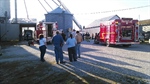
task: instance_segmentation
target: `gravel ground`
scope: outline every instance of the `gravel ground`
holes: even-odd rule
[[[109,84],[146,84],[144,83],[150,84],[150,45],[148,44],[133,45],[129,47],[115,46],[117,47],[107,47],[103,45],[97,44],[93,44],[93,41],[89,42],[84,41],[81,46],[81,50],[82,54],[80,59],[79,57],[77,62],[69,62],[68,59],[67,51],[67,47],[68,46],[64,45],[63,49],[65,53],[64,56],[64,60],[68,63],[57,65],[55,62],[55,58],[54,54],[53,47],[52,45],[48,45],[47,51],[45,56],[46,62],[46,63],[51,65],[54,72],[68,72],[73,75],[80,79],[82,79],[82,77],[89,76],[106,82]],[[25,66],[32,66],[34,67],[36,65],[30,65],[30,62],[33,62],[37,64],[37,65],[43,63],[41,62],[40,61],[40,54],[37,43],[33,46],[27,46],[27,42],[22,42],[17,45],[11,46],[4,49],[2,49],[3,55],[4,56],[0,56],[0,66],[5,63],[19,62],[20,65],[24,65],[20,63],[22,62],[20,61],[28,61]],[[22,70],[24,66],[20,67],[16,69]],[[52,73],[52,72],[47,71],[48,75]],[[3,69],[4,70],[0,70],[1,73],[5,70]],[[0,83],[4,81],[6,80],[1,80]],[[87,81],[86,79],[85,82]],[[97,84],[99,83],[94,83]]]

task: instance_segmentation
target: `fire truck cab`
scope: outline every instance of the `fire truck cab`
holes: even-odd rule
[[[57,28],[57,22],[42,22],[44,23],[39,23],[36,30],[35,31],[35,41],[37,41],[38,43],[39,39],[38,38],[40,34],[43,34],[47,41],[47,43],[51,43],[52,39],[52,37],[56,34]]]
[[[117,19],[109,21],[105,21],[101,23],[100,24],[100,30],[98,34],[97,34],[95,38],[94,43],[99,43],[107,45],[105,46],[116,45],[131,46],[131,44],[139,44],[138,35],[138,30],[139,32],[138,27],[139,27],[138,24],[138,20],[134,20],[131,18],[120,18],[122,19]]]

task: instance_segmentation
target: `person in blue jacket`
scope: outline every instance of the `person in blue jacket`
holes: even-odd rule
[[[59,31],[57,31],[55,36],[53,37],[52,42],[52,43],[54,46],[55,55],[57,64],[59,64],[59,61],[61,63],[65,63],[63,60],[63,54],[62,47],[64,43],[64,41],[62,37],[59,33]]]

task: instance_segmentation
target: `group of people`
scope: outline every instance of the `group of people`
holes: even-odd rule
[[[63,31],[60,35],[60,32],[58,31],[57,30],[56,34],[52,39],[52,44],[54,45],[54,49],[56,61],[57,64],[61,63],[61,64],[66,62],[64,61],[63,60],[63,52],[62,48],[66,40],[66,45],[68,46],[68,54],[69,60],[70,62],[77,61],[77,58],[80,58],[80,47],[81,43],[83,40],[82,36],[79,31],[77,31],[73,30],[72,34],[71,32],[68,38],[66,39],[66,36]],[[46,41],[46,40],[43,35],[40,35],[39,38],[40,38],[39,43],[40,43],[39,47],[41,54],[40,53],[41,60],[42,62],[46,61],[44,59],[44,54],[45,56],[47,46]]]
[[[92,32],[91,36],[89,32],[87,32],[84,34],[83,32],[82,37],[84,41],[84,37],[86,41],[89,42],[90,42],[90,39],[94,40],[93,39],[95,38],[93,33]]]
[[[85,38],[87,42],[90,42],[90,39],[89,41],[90,37],[90,34],[87,32],[86,31]]]

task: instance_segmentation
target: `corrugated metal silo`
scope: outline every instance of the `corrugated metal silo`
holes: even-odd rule
[[[47,22],[57,22],[58,23],[58,27],[59,31],[61,29],[63,29],[64,32],[67,33],[69,28],[72,28],[73,26],[72,19],[73,21],[73,15],[65,11],[59,7],[54,10],[47,14],[45,14],[46,23]]]
[[[6,11],[7,13],[7,19],[10,19],[11,15],[10,17],[10,0],[0,0],[0,17],[1,19],[6,17]]]

